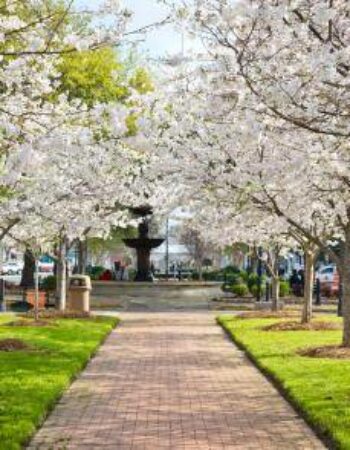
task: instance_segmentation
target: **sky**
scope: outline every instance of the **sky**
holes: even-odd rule
[[[180,33],[176,31],[172,25],[166,25],[151,32],[141,39],[145,39],[138,43],[138,48],[146,57],[153,58],[158,58],[173,54],[180,53],[182,49],[182,38]],[[123,0],[123,5],[135,13],[129,27],[130,31],[160,21],[166,17],[168,13],[166,8],[158,3],[157,0]],[[76,4],[92,7],[99,4],[101,0],[76,0]],[[188,44],[185,39],[185,46]]]
[[[181,34],[175,30],[173,25],[166,25],[153,31],[147,35],[143,44],[141,44],[143,50],[147,51],[152,56],[163,56],[167,54],[179,53],[181,50]],[[162,6],[154,0],[124,0],[125,5],[135,12],[133,23],[131,24],[131,28],[137,28],[151,23],[158,22],[167,17],[168,12],[164,6]]]

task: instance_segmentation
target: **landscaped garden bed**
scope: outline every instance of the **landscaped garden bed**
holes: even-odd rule
[[[48,326],[21,326],[15,327],[11,324],[16,320],[15,316],[0,316],[0,448],[8,450],[20,449],[28,440],[42,422],[59,397],[72,380],[84,367],[104,339],[117,323],[118,319],[109,317],[95,317],[79,319],[61,318],[45,319]]]
[[[350,449],[350,352],[345,351],[339,346],[342,334],[341,329],[332,329],[332,326],[306,330],[287,330],[282,327],[282,331],[265,330],[270,326],[282,320],[274,318],[254,318],[243,320],[238,317],[225,315],[219,317],[218,321],[238,345],[245,350],[251,359],[270,377],[292,402],[314,428],[330,441],[329,448]],[[342,320],[332,317],[322,318],[322,321],[330,322],[334,325],[340,324]]]

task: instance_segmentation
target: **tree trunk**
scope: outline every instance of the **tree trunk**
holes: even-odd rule
[[[84,274],[86,273],[87,259],[87,241],[78,240],[78,244],[77,242],[78,248],[78,273],[80,274]]]
[[[39,262],[37,256],[34,261],[35,263],[35,294],[34,311],[34,315],[35,321],[38,321],[39,317]]]
[[[66,256],[66,240],[67,239],[63,238],[60,243],[58,258],[57,265],[57,287],[56,294],[57,306],[60,311],[64,311],[66,308],[66,300],[67,282],[67,278],[66,273],[67,275]]]
[[[278,275],[277,277],[273,276],[272,279],[272,311],[277,311],[278,309],[279,300],[280,296],[280,281]]]
[[[350,270],[349,266],[344,268],[342,272],[343,291],[342,304],[343,326],[343,338],[342,342],[345,347],[350,347]]]
[[[302,323],[309,323],[312,318],[313,296],[314,274],[314,252],[310,249],[305,249],[305,260],[304,283],[304,302],[302,316]]]
[[[29,248],[26,248],[26,250],[24,254],[24,265],[21,278],[20,286],[25,289],[34,288],[35,286],[34,273],[35,275],[35,259],[33,254]]]
[[[257,273],[258,263],[258,258],[256,256],[252,255],[251,257],[250,272],[253,273]]]
[[[344,245],[342,249],[342,256],[341,254],[342,263],[338,270],[340,271],[342,284],[343,288],[342,297],[342,304],[343,326],[343,335],[342,344],[347,347],[350,347],[350,228],[348,225],[345,235],[345,241]]]
[[[272,265],[271,276],[272,274],[272,311],[276,311],[278,310],[280,295],[280,290],[279,267],[279,260],[280,248],[276,245],[273,249],[273,253],[270,253],[270,257]]]

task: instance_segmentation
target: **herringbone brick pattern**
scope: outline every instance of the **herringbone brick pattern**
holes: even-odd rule
[[[203,450],[242,449],[308,450],[325,448],[308,427],[272,386],[225,336],[210,313],[130,313],[122,316],[123,322],[111,335],[80,377],[73,383],[30,444],[29,449],[78,449],[149,450],[168,449],[185,450],[194,449]]]

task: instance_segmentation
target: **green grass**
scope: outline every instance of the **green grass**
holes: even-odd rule
[[[303,357],[296,354],[296,349],[331,344],[341,344],[341,331],[263,331],[261,327],[274,323],[277,319],[240,319],[224,315],[219,317],[218,321],[231,336],[238,345],[246,350],[249,355],[264,372],[270,375],[292,402],[303,414],[306,419],[325,437],[330,439],[330,448],[350,449],[350,360],[340,360]],[[328,320],[340,320],[335,317]]]
[[[6,326],[6,322],[13,320],[13,316],[0,316],[0,339],[9,338],[18,338],[35,347],[35,351],[0,352],[0,449],[12,450],[19,449],[27,442],[73,378],[82,369],[101,343],[117,322],[116,318],[104,317],[85,319],[61,319],[57,321],[58,326],[46,327],[12,327]]]

